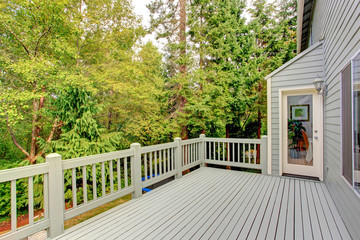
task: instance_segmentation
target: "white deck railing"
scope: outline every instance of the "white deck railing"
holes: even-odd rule
[[[142,189],[171,177],[180,178],[183,172],[195,166],[208,164],[230,166],[244,168],[258,169],[263,173],[267,173],[267,137],[263,135],[261,139],[206,138],[202,133],[199,138],[187,140],[176,138],[174,142],[144,147],[137,143],[131,144],[130,149],[126,150],[67,160],[62,161],[60,154],[51,154],[46,157],[46,163],[0,171],[0,183],[5,185],[8,181],[11,186],[11,232],[0,235],[0,239],[20,239],[47,228],[49,239],[64,233],[64,221],[111,201],[131,193],[135,199],[142,195]],[[17,204],[16,193],[17,180],[28,178],[28,201],[29,225],[17,228]],[[34,205],[33,201],[34,195],[34,185],[33,180],[34,176],[42,176],[43,181],[42,185],[43,189],[44,217],[34,223]],[[65,195],[72,200],[65,203]]]

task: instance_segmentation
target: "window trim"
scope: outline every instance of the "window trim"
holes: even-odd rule
[[[342,74],[346,68],[350,65],[351,91],[351,132],[352,130],[351,139],[351,145],[352,149],[351,153],[352,161],[351,160],[352,166],[352,182],[350,183],[343,173],[343,155],[341,152],[341,156],[340,173],[342,178],[349,187],[351,187],[358,197],[360,197],[360,191],[356,190],[355,185],[355,171],[354,142],[354,95],[353,93],[354,89],[353,84],[354,86],[354,67],[353,69],[354,64],[354,60],[359,54],[360,56],[360,50],[358,50],[343,67],[340,71],[341,76],[340,87],[340,92],[341,96],[340,100],[340,116],[341,122],[340,120],[340,125],[341,133],[340,131],[341,147],[341,151],[343,151],[343,142],[344,128],[342,118],[343,120],[343,109],[344,95],[344,91],[342,81],[343,81]]]

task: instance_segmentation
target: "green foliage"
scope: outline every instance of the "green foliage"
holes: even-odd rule
[[[302,131],[306,131],[305,127],[303,127],[302,122],[298,120],[296,120],[288,119],[288,139],[292,141],[289,143],[289,147],[295,147],[297,143],[297,141],[303,139]]]
[[[52,105],[56,107],[56,109],[53,114],[57,116],[62,123],[62,132],[59,139],[53,141],[50,145],[52,152],[57,152],[61,154],[63,159],[64,159],[97,154],[115,151],[121,139],[118,133],[107,133],[107,130],[101,127],[94,118],[95,115],[99,110],[91,93],[83,89],[79,89],[71,87],[58,94],[54,104]],[[42,144],[46,144],[44,141]]]

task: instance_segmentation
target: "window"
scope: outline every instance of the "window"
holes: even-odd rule
[[[346,66],[342,72],[342,127],[342,173],[344,177],[354,188],[354,189],[360,193],[360,53],[353,58],[348,66]]]

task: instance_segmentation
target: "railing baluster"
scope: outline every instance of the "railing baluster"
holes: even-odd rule
[[[238,148],[238,159],[237,159],[240,164],[241,161],[241,157],[240,153],[241,155],[240,148],[240,143],[237,144]]]
[[[104,162],[101,162],[101,180],[102,192],[102,196],[103,198],[106,194],[105,185],[105,166]]]
[[[76,168],[72,168],[72,192],[73,204],[73,208],[76,208],[77,206],[77,195],[76,180]]]
[[[162,150],[159,150],[159,174],[162,175],[163,173],[163,167],[162,154]]]
[[[84,203],[87,203],[88,199],[87,198],[87,179],[86,170],[86,166],[82,166],[82,172],[83,188],[83,193]]]
[[[213,142],[213,160],[217,160],[216,159],[215,153],[216,155],[215,151],[216,153],[215,148],[216,150],[215,142]]]
[[[171,171],[171,163],[170,154],[171,148],[168,148],[167,151],[167,164],[168,162],[167,166],[167,170],[168,172]]]
[[[195,144],[195,160],[198,161],[199,159],[198,155],[199,151],[198,147],[199,145],[199,143],[195,143],[194,146]]]
[[[150,180],[152,178],[154,173],[153,172],[153,156],[152,158],[153,154],[152,152],[149,153],[150,157],[150,163],[149,161],[150,167]]]
[[[155,166],[154,164],[155,172],[155,176],[153,177],[156,177],[158,172],[157,157],[157,151],[154,151],[154,160]]]
[[[187,146],[187,157],[188,155],[187,160],[187,164],[190,164],[191,162],[191,151],[190,144],[185,145]]]
[[[225,149],[226,151],[225,146],[225,142],[222,142],[222,146],[223,154],[222,153],[223,157],[223,161],[226,161],[225,154]]]
[[[17,203],[16,194],[16,180],[12,180],[11,183],[11,231],[14,232],[16,231],[17,227],[17,208],[16,204]]]
[[[117,160],[117,177],[118,189],[117,189],[118,191],[121,190],[122,186],[121,177],[121,170],[120,161],[122,160],[118,159]]]
[[[148,177],[147,179],[148,174],[147,171],[148,170],[147,163],[147,153],[144,153],[144,181],[147,181]]]
[[[256,164],[257,156],[257,144],[254,144],[254,164]]]
[[[49,190],[48,192],[49,186],[49,182],[48,174],[44,174],[43,177],[43,191],[44,207],[44,217],[45,219],[49,217]]]
[[[164,172],[165,174],[168,170],[168,168],[166,156],[166,149],[163,150],[163,156],[164,168]]]
[[[249,164],[251,164],[251,145],[249,142],[248,147],[248,154]]]
[[[235,162],[235,143],[232,143],[232,156],[230,157],[230,161],[233,162]]]
[[[172,159],[171,157],[172,161],[172,170],[175,170],[175,148],[172,148],[172,157],[171,155]]]
[[[29,221],[29,225],[32,225],[34,222],[34,205],[33,184],[33,178],[32,176],[28,178],[28,209]]]
[[[242,143],[243,149],[243,163],[246,163],[245,154],[245,143]]]
[[[96,164],[92,164],[92,172],[93,188],[93,199],[97,199],[97,185],[96,170]]]
[[[129,187],[128,186],[128,165],[127,163],[128,159],[126,156],[124,159],[124,180],[125,188]]]
[[[112,194],[114,191],[113,176],[113,160],[110,160],[109,162],[109,166],[110,182],[110,190]]]

